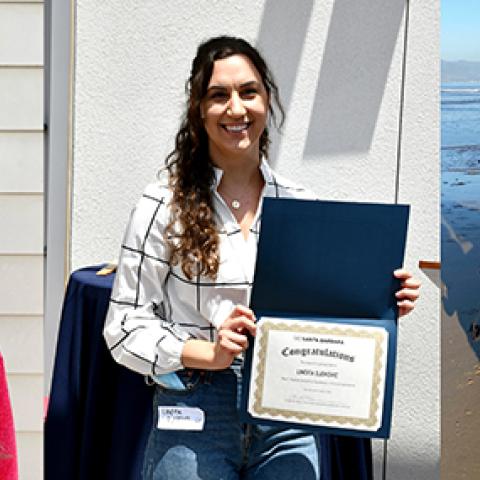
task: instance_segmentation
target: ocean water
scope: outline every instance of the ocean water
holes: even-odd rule
[[[464,333],[467,343],[480,359],[480,83],[449,83],[441,85],[441,156],[442,184],[442,280],[444,284],[443,304],[449,315],[455,314]]]
[[[461,169],[470,168],[480,168],[480,83],[446,83],[441,86],[441,150],[442,172],[457,168]]]

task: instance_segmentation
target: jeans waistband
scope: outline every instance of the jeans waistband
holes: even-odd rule
[[[236,357],[228,368],[221,370],[210,370],[187,368],[181,370],[177,372],[171,372],[171,373],[146,377],[146,384],[157,384],[163,387],[178,390],[184,390],[185,387],[178,375],[186,375],[191,377],[196,372],[200,377],[202,383],[209,383],[212,381],[212,377],[216,374],[222,374],[229,373],[232,371],[236,374],[238,378],[241,378],[244,360],[243,357]]]

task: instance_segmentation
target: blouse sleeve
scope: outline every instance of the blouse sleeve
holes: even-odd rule
[[[109,349],[115,360],[126,367],[145,375],[154,376],[182,369],[181,356],[185,341],[191,336],[170,320],[168,293],[165,286],[170,270],[167,252],[163,237],[164,228],[168,220],[167,201],[167,190],[150,186],[145,192],[132,213],[124,237],[108,312],[103,333]]]

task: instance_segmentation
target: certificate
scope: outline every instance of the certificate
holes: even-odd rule
[[[365,431],[376,431],[381,427],[388,345],[388,331],[381,327],[272,317],[262,317],[258,322],[256,345],[253,353],[248,408],[250,415],[255,418],[291,422],[313,426],[323,426]]]
[[[309,429],[331,434],[388,438],[390,434],[393,402],[397,332],[397,308],[395,294],[401,282],[392,275],[403,263],[409,211],[408,205],[396,205],[265,198],[262,209],[262,222],[250,306],[259,320],[257,332],[245,354],[240,415],[243,422]]]

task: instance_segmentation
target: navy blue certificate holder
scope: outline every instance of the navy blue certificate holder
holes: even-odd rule
[[[393,276],[393,271],[403,265],[409,214],[409,205],[400,205],[265,198],[262,210],[262,223],[250,306],[258,319],[265,316],[356,325],[370,325],[384,328],[388,333],[388,350],[381,426],[375,431],[300,424],[282,421],[282,425],[332,434],[361,437],[386,438],[390,437],[395,371],[397,335],[397,310],[395,293],[400,287],[400,281]],[[256,418],[248,413],[248,402],[254,342],[252,338],[245,357],[240,414],[243,422],[279,425],[279,421]]]

